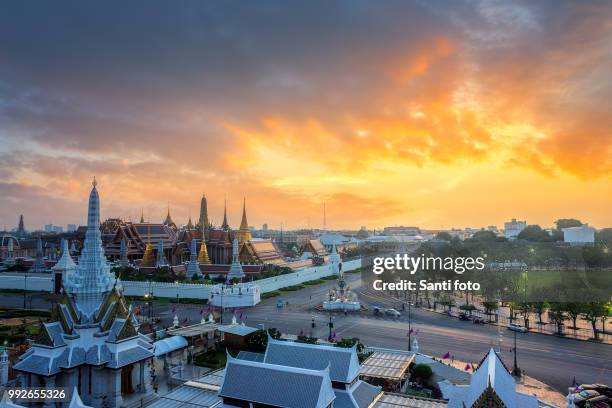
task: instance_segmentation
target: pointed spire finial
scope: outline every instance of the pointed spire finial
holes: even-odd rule
[[[97,185],[96,177],[94,176],[93,178],[92,185],[95,189]]]

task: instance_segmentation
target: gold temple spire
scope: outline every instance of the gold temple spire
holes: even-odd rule
[[[150,238],[147,242],[141,263],[140,267],[154,267],[156,262],[155,256],[153,254],[152,245],[151,247]]]
[[[204,235],[203,233],[202,241],[199,254],[197,259],[199,264],[203,264],[207,265],[211,264],[211,263],[207,250],[206,242],[205,241]]]
[[[223,223],[221,227],[224,230],[229,230],[229,226],[227,220],[227,209],[226,200],[224,200],[224,212]]]
[[[241,245],[251,240],[252,239],[251,232],[249,228],[246,213],[246,200],[244,197],[243,206],[243,210],[241,222],[237,235],[238,240]]]

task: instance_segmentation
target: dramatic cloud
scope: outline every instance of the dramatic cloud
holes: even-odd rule
[[[496,224],[514,216],[549,225],[558,216],[574,216],[600,226],[611,224],[612,176],[612,86],[609,73],[612,69],[612,4],[605,2],[419,2],[237,2],[91,2],[65,1],[43,4],[25,1],[6,4],[0,16],[0,224],[13,225],[21,211],[37,228],[44,222],[82,222],[82,208],[93,174],[99,178],[106,216],[138,217],[142,207],[151,219],[161,219],[169,202],[178,221],[185,222],[189,213],[195,218],[202,191],[208,195],[213,219],[220,220],[224,197],[229,199],[231,222],[237,224],[243,195],[247,197],[250,223],[292,227],[321,226],[323,201],[328,205],[328,225],[338,227],[380,226],[388,224],[419,224],[430,227]]]

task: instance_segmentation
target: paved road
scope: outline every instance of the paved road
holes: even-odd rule
[[[600,382],[612,383],[612,346],[533,333],[517,335],[518,357],[519,366],[529,375],[552,386],[564,393],[574,377],[581,383]],[[418,330],[420,352],[439,357],[449,351],[457,360],[478,362],[491,346],[498,348],[498,327],[490,325],[477,325],[421,309],[412,309],[412,327]],[[323,338],[328,337],[327,323],[330,315],[314,311],[313,306],[324,298],[334,282],[322,284],[286,294],[282,297],[289,302],[289,306],[281,309],[276,308],[276,298],[264,300],[257,307],[236,312],[252,327],[262,323],[266,327],[276,327],[284,333],[295,334],[303,333]],[[341,314],[333,314],[334,328],[337,337],[358,337],[363,343],[373,346],[400,349],[407,349],[408,320],[405,312],[400,319],[376,317],[369,311],[361,314],[345,316]],[[362,287],[361,276],[348,274],[347,278],[350,285],[365,304],[397,307],[397,300],[391,300],[377,293],[373,295],[366,287]],[[192,322],[200,321],[200,311],[208,307],[199,305],[181,304],[177,307],[180,320],[187,318]],[[515,333],[502,329],[503,339],[501,346],[503,357],[508,366],[512,367],[513,356],[511,350]],[[151,314],[161,317],[163,325],[170,325],[172,319],[171,304],[155,303]],[[22,295],[3,295],[0,299],[0,306],[22,307]],[[44,300],[37,297],[33,299],[33,307],[44,306]],[[224,318],[227,323],[231,318],[231,313],[226,313]],[[311,328],[311,317],[315,318],[316,328]],[[148,313],[145,306],[143,314]]]
[[[575,375],[577,381],[584,383],[593,382],[603,382],[612,383],[612,346],[533,333],[519,334],[517,335],[518,365],[529,375],[550,385],[564,393]],[[439,357],[449,351],[457,360],[478,362],[491,346],[498,348],[498,327],[491,325],[477,325],[421,309],[412,309],[412,327],[418,330],[420,352]],[[312,307],[325,296],[334,283],[329,282],[284,295],[283,299],[289,301],[289,306],[279,310],[276,306],[276,298],[264,300],[257,307],[236,312],[251,326],[263,324],[267,327],[276,327],[284,333],[313,335],[325,339],[329,333],[328,327],[329,315],[315,311]],[[341,314],[333,314],[334,329],[337,337],[358,337],[363,343],[372,346],[401,349],[407,349],[408,323],[406,313],[399,319],[376,317],[369,311],[361,314],[345,316]],[[370,305],[392,306],[397,307],[397,301],[380,296],[374,297],[366,290],[362,292],[360,276],[347,274],[350,286],[358,293],[361,301]],[[501,350],[504,360],[511,369],[513,361],[512,352],[514,333],[502,328]],[[179,312],[180,319],[188,317],[194,322],[198,320],[202,305],[181,305]],[[163,317],[163,322],[169,325],[171,318],[168,305],[156,305],[153,313]],[[231,312],[225,314],[225,322],[231,320]],[[315,318],[316,328],[311,328],[311,317]]]

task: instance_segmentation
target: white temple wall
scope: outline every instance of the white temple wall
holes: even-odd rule
[[[51,292],[53,289],[53,280],[50,273],[49,277],[27,276],[24,281],[23,274],[9,275],[5,273],[0,275],[0,289],[26,289],[29,291],[40,291]]]
[[[176,298],[178,293],[179,298],[209,299],[211,290],[214,285],[179,283],[175,283],[136,281],[121,281],[125,296],[144,296],[145,293],[152,292],[154,297]],[[274,291],[284,287],[300,284],[306,281],[317,279],[334,274],[331,264],[304,268],[292,273],[255,281],[263,293]],[[24,286],[30,291],[53,291],[53,277],[28,276],[26,285],[24,285],[24,276],[18,274],[12,275],[0,274],[0,289],[24,289]],[[361,258],[341,263],[345,272],[357,269],[362,266]]]
[[[332,265],[327,264],[321,266],[305,268],[293,273],[278,276],[264,279],[254,282],[261,287],[260,288],[262,293],[274,291],[284,287],[297,285],[310,280],[319,279],[328,276],[333,275]],[[356,259],[342,263],[342,268],[345,272],[357,269],[361,267],[361,259]]]

